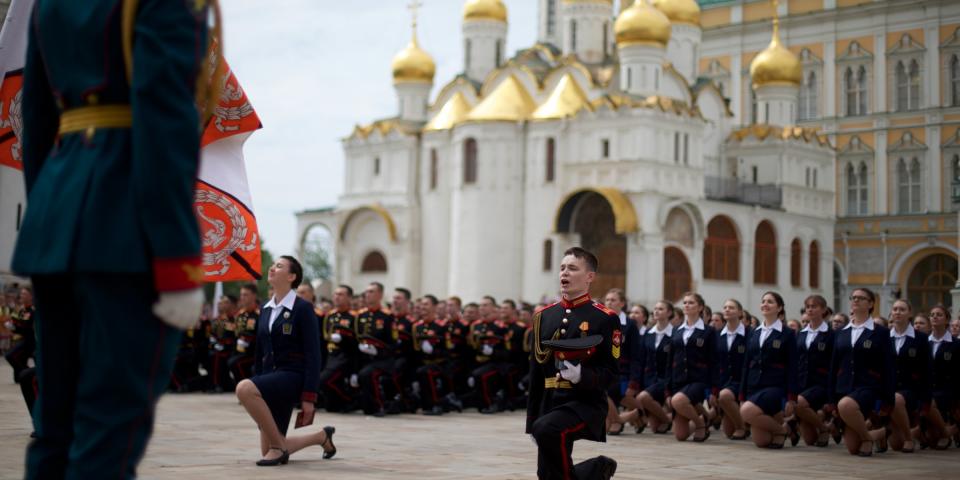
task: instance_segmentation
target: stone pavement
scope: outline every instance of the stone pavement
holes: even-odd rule
[[[256,467],[253,463],[259,456],[256,428],[232,395],[165,395],[160,403],[155,434],[139,470],[141,478],[154,479],[349,479],[353,480],[382,479],[400,480],[467,479],[484,480],[535,479],[536,449],[524,432],[524,415],[519,412],[490,416],[470,413],[433,417],[406,415],[378,419],[357,414],[343,415],[320,413],[313,426],[303,429],[311,433],[328,424],[337,426],[336,442],[339,452],[333,460],[322,460],[320,447],[298,452],[288,465],[275,468]],[[678,443],[670,436],[653,435],[648,431],[641,435],[626,432],[605,444],[577,441],[573,454],[577,460],[603,453],[619,461],[616,479],[726,478],[791,479],[830,478],[898,479],[906,477],[960,479],[960,449],[954,448],[944,452],[922,451],[909,456],[892,452],[866,459],[849,456],[840,445],[824,449],[802,447],[773,451],[755,449],[750,443],[730,441],[716,434],[704,444]],[[23,477],[23,453],[31,428],[18,387],[11,383],[11,368],[4,362],[0,364],[0,467],[0,480]]]

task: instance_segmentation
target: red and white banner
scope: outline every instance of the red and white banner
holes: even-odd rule
[[[34,0],[12,0],[0,36],[0,72],[3,72],[3,79],[0,88],[0,166],[22,170],[22,162],[19,139],[22,131],[21,112],[21,96],[22,76],[25,59],[29,19]]]
[[[206,280],[210,282],[259,279],[261,274],[261,258],[260,239],[247,180],[242,147],[248,137],[262,125],[233,73],[227,66],[226,82],[217,106],[203,134],[201,165],[195,197],[195,210],[200,224],[203,246],[203,264]]]

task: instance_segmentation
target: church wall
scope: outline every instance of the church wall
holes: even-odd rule
[[[450,142],[452,135],[448,130],[424,134],[420,158],[420,173],[419,184],[421,215],[421,243],[422,253],[419,269],[423,293],[431,293],[441,298],[455,293],[448,291],[450,266],[451,191],[457,179],[454,175],[456,154],[454,145]],[[436,187],[431,187],[431,153],[435,148],[438,161]]]

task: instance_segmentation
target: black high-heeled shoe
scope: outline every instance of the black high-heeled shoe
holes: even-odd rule
[[[790,420],[787,424],[791,446],[796,447],[801,439],[801,436],[797,422],[794,420]]]
[[[766,448],[771,449],[783,449],[786,441],[789,434],[787,433],[773,434],[773,438],[781,437],[780,442],[772,441],[768,444],[767,444]]]
[[[706,441],[710,437],[711,433],[709,429],[709,425],[705,423],[703,427],[696,427],[694,430],[694,436],[692,439],[693,442],[702,443]],[[696,436],[696,432],[702,429],[704,431],[704,435],[699,438]]]
[[[608,430],[607,434],[616,436],[621,434],[625,428],[625,424],[621,423],[620,424],[619,429],[613,430]]]
[[[334,426],[325,426],[323,429],[326,435],[326,440],[320,445],[323,447],[324,451],[322,458],[325,459],[331,459],[336,455],[337,451],[336,447],[333,442],[333,436],[336,430]],[[329,450],[326,448],[329,444]]]
[[[289,452],[278,447],[274,447],[270,446],[269,450],[276,450],[281,452],[283,454],[281,456],[273,459],[262,459],[256,462],[256,466],[277,466],[283,464],[287,464],[289,460]]]

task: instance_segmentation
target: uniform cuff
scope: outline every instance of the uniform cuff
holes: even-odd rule
[[[317,399],[317,393],[315,392],[303,392],[301,396],[301,401],[304,402],[308,402],[315,403]]]
[[[790,401],[791,401],[796,403],[798,399],[798,395],[794,393],[789,393],[787,397],[789,402]]]
[[[156,290],[161,292],[189,290],[202,286],[204,275],[201,257],[171,258],[165,258],[155,259],[153,263],[153,271],[154,283]]]

